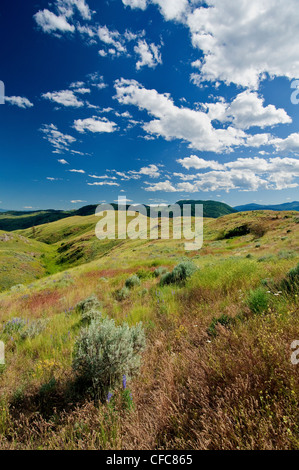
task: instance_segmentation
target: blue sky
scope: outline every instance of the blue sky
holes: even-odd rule
[[[290,86],[299,76],[299,13],[297,0],[289,0],[287,7],[284,0],[207,0],[52,0],[2,0],[0,7],[0,79],[5,85],[5,104],[0,106],[0,138],[1,142],[0,207],[19,210],[45,208],[67,209],[104,201],[111,202],[123,195],[136,203],[174,202],[180,199],[213,199],[237,205],[249,202],[274,203],[298,200],[299,168],[299,140],[297,92]]]

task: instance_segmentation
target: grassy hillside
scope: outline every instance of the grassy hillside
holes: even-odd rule
[[[53,272],[52,267],[52,258],[55,250],[42,243],[34,240],[30,240],[20,235],[12,233],[7,233],[0,231],[0,291],[8,289],[18,284],[28,283]]]
[[[97,207],[97,205],[89,205],[73,211],[58,211],[52,210],[33,212],[19,212],[13,211],[2,213],[0,215],[0,230],[12,231],[30,228],[45,224],[70,217],[79,216],[90,216],[94,215]],[[182,205],[182,203],[192,203],[192,215],[194,215],[194,204],[199,203],[204,205],[204,217],[212,218],[216,218],[231,213],[235,213],[234,209],[227,205],[219,202],[211,201],[180,201],[178,204]],[[112,205],[117,211],[117,204],[112,203]],[[146,206],[149,214],[150,210],[149,206]]]
[[[21,292],[5,292],[0,295],[1,340],[6,343],[6,365],[0,370],[0,449],[243,449],[298,449],[299,395],[298,366],[292,365],[290,344],[299,337],[298,276],[288,274],[299,262],[299,220],[297,212],[247,212],[227,215],[219,219],[207,219],[204,224],[205,240],[203,248],[198,252],[185,252],[182,240],[124,241],[93,261],[34,282]],[[75,341],[83,327],[82,315],[76,305],[91,295],[97,296],[103,317],[114,318],[118,326],[125,322],[132,326],[142,320],[148,345],[143,355],[140,374],[128,380],[126,389],[121,385],[112,390],[112,398],[97,402],[76,378],[72,365]],[[36,237],[56,243],[73,243],[93,230],[92,221],[84,217],[76,219],[77,231],[68,234],[67,219],[41,228]],[[164,267],[168,271],[188,259],[199,269],[183,282],[162,283],[157,268]],[[133,274],[140,279],[128,291],[126,296],[120,297],[119,292]],[[58,233],[67,240],[59,240]]]

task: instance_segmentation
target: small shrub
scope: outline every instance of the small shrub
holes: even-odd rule
[[[133,288],[141,285],[141,282],[138,276],[136,275],[134,275],[132,276],[126,280],[125,285],[128,289],[133,289]]]
[[[119,301],[122,301],[128,298],[130,294],[130,290],[126,287],[123,287],[123,288],[117,291],[115,295],[116,295],[116,299]]]
[[[86,388],[91,388],[94,395],[102,400],[107,398],[109,391],[110,391],[121,385],[124,375],[129,378],[133,377],[139,370],[141,358],[141,353],[145,348],[145,335],[141,323],[131,328],[125,323],[116,327],[114,320],[106,318],[101,323],[94,321],[86,328],[82,329],[81,333],[76,342],[74,350],[73,370]]]
[[[191,262],[190,261],[186,261],[181,263],[174,268],[174,269],[171,273],[167,273],[162,276],[160,282],[161,285],[178,284],[184,282],[196,272],[198,268]]]
[[[288,250],[281,250],[278,254],[278,258],[281,259],[291,259],[295,257],[295,255],[294,251]]]
[[[21,338],[24,339],[28,338],[31,339],[37,336],[42,333],[45,329],[47,325],[48,321],[44,319],[39,319],[37,320],[32,322],[23,329],[21,333]]]
[[[167,273],[167,269],[166,268],[161,266],[162,267],[157,268],[154,272],[155,273],[153,273],[156,278],[161,276]]]
[[[137,272],[137,275],[140,280],[143,279],[145,280],[148,279],[152,278],[153,274],[151,271],[147,271],[143,269],[142,269]]]
[[[99,301],[95,295],[93,295],[83,300],[76,305],[76,309],[79,313],[83,314],[90,310],[95,309],[100,309],[101,307],[101,305]]]
[[[88,298],[82,301],[77,304],[76,309],[80,314],[81,312],[82,323],[87,323],[87,324],[94,320],[99,320],[103,317],[102,316],[100,309],[101,309],[101,305],[96,296],[94,295],[93,295]]]
[[[220,317],[216,318],[214,317],[207,331],[210,336],[215,337],[217,336],[217,333],[216,326],[219,324],[225,327],[228,327],[234,323],[234,319],[225,314],[222,314]]]
[[[19,292],[23,290],[24,290],[24,285],[22,284],[17,284],[19,285],[15,285],[10,288],[10,291],[13,292]]]
[[[142,289],[139,293],[139,296],[142,297],[146,296],[148,293],[149,292],[147,288]]]
[[[263,288],[258,288],[258,289],[251,291],[247,299],[247,304],[251,311],[255,314],[261,314],[265,312],[268,308],[269,304],[269,298],[267,293],[265,289]]]
[[[261,238],[265,235],[267,231],[267,227],[261,223],[250,224],[250,233],[252,233],[253,234],[255,238]]]
[[[287,273],[286,277],[281,283],[281,288],[290,292],[297,292],[299,289],[299,263],[297,266],[293,268]]]

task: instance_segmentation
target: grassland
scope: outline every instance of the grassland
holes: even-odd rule
[[[14,239],[4,242],[6,250],[0,252],[1,260],[9,266],[9,250],[24,256],[30,251],[38,253],[46,259],[42,268],[39,257],[37,280],[24,278],[18,264],[13,281],[24,286],[0,293],[1,340],[6,344],[6,366],[1,366],[0,449],[299,449],[299,368],[291,363],[291,343],[299,338],[298,284],[286,290],[287,273],[298,264],[299,212],[280,212],[261,211],[227,215],[218,219],[206,219],[204,223],[204,246],[199,252],[185,252],[183,241],[172,240],[99,242],[94,236],[94,216],[72,217],[31,229],[9,234]],[[134,403],[129,409],[123,406],[120,390],[115,390],[115,401],[99,403],[76,389],[72,364],[74,344],[82,325],[76,304],[94,293],[100,302],[103,315],[133,325],[142,320],[146,332],[147,348],[143,355],[141,373],[128,384]],[[170,270],[187,258],[199,268],[185,283],[162,286],[154,274],[155,268],[162,266]],[[141,285],[131,289],[129,296],[121,301],[115,295],[133,273],[139,276]],[[37,334],[24,336],[21,331],[34,323]],[[46,275],[47,266],[52,268],[52,274]],[[266,305],[259,300],[260,291]]]

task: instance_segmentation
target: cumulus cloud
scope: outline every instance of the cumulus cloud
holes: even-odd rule
[[[75,29],[75,26],[68,23],[67,19],[62,15],[56,15],[52,12],[46,9],[45,10],[39,11],[33,16],[38,26],[46,33],[50,33],[58,31],[63,33],[68,32],[74,33]]]
[[[257,88],[261,79],[267,74],[272,77],[285,76],[289,78],[295,78],[299,76],[299,53],[297,45],[299,38],[299,27],[298,4],[296,0],[290,0],[286,9],[284,0],[241,0],[233,3],[229,0],[208,0],[205,7],[196,8],[188,15],[187,24],[191,33],[193,46],[203,52],[204,56],[201,67],[201,79],[214,82],[218,80],[223,81],[228,84],[233,83],[247,87]]]
[[[140,60],[136,64],[136,69],[139,70],[146,65],[150,68],[155,68],[158,64],[162,64],[162,60],[159,46],[157,46],[153,43],[149,44],[144,40],[139,39],[138,43],[134,48],[135,53],[140,56]]]
[[[162,14],[166,20],[174,20],[178,21],[184,19],[186,14],[189,10],[189,0],[151,0],[151,3],[158,5]]]
[[[63,106],[68,107],[73,107],[78,108],[84,106],[84,102],[78,99],[72,90],[61,90],[63,91],[54,92],[50,92],[43,94],[42,95],[43,98],[51,101]]]
[[[97,116],[93,116],[93,117],[85,119],[79,119],[74,121],[74,127],[78,132],[83,133],[87,131],[94,133],[114,133],[117,129],[117,125],[114,121],[110,121],[106,118],[101,118]]]
[[[234,147],[243,145],[244,146],[248,145],[252,136],[246,134],[243,130],[230,126],[224,129],[217,129],[213,127],[211,119],[207,113],[199,110],[194,110],[184,107],[176,107],[169,94],[159,94],[155,89],[149,90],[145,88],[135,80],[130,80],[120,79],[115,82],[116,98],[121,104],[132,105],[136,106],[141,110],[145,110],[156,119],[143,124],[143,129],[150,135],[162,136],[167,140],[180,139],[188,143],[191,148],[203,151],[211,151],[219,153],[223,151],[230,150]],[[255,143],[255,137],[251,140]],[[265,142],[265,137],[262,138],[263,142]]]
[[[146,9],[147,5],[147,0],[122,0],[123,4],[132,8],[133,9],[138,8],[144,10]]]
[[[187,157],[183,159],[178,159],[177,162],[181,164],[184,168],[188,169],[188,170],[192,168],[197,169],[205,169],[210,168],[215,170],[219,170],[223,168],[223,165],[215,161],[204,160],[203,158],[200,158],[195,155],[191,155],[190,157]]]
[[[176,192],[176,188],[167,180],[167,181],[156,183],[154,184],[147,182],[144,183],[148,185],[145,189],[146,191],[153,192],[159,191],[170,192]]]
[[[174,177],[181,179],[184,182],[175,184],[170,182],[169,189],[172,193],[174,188],[177,191],[192,193],[202,191],[212,191],[223,190],[228,192],[235,189],[242,191],[257,191],[261,189],[266,189],[279,190],[299,187],[299,160],[294,158],[272,157],[268,159],[256,157],[252,158],[238,158],[237,160],[221,164],[218,168],[211,171],[194,174],[174,173]],[[177,161],[184,167],[188,169],[192,168],[203,169],[211,168],[211,164],[218,162],[206,161],[206,165],[199,159],[195,156]],[[154,184],[151,188],[157,188]],[[159,182],[157,187],[159,188]]]
[[[280,138],[275,138],[271,140],[271,144],[275,147],[277,151],[284,152],[295,152],[295,153],[299,152],[299,133],[293,133],[288,136],[288,137],[284,139]]]
[[[117,52],[119,54],[126,53],[127,51],[120,34],[118,31],[113,31],[109,30],[107,26],[100,26],[98,29],[98,35],[101,41],[108,45],[113,47]]]
[[[72,169],[67,171],[74,173],[85,174],[85,171],[81,169],[77,170],[79,169]]]
[[[23,97],[16,96],[6,97],[5,95],[5,102],[7,102],[12,105],[17,106],[24,109],[33,107],[34,106],[27,98]]]
[[[140,9],[145,10],[150,3],[158,5],[162,14],[166,20],[181,20],[189,9],[189,0],[122,0],[125,6],[129,6],[133,9],[139,8]]]
[[[68,32],[73,33],[75,30],[75,26],[71,22],[76,10],[84,20],[90,20],[92,15],[91,11],[85,0],[56,0],[53,6],[56,12],[55,14],[47,9],[40,10],[33,16],[37,24],[44,32],[49,34],[54,33],[66,33]]]
[[[66,134],[64,134],[58,130],[57,126],[53,125],[55,124],[51,124],[49,125],[45,125],[40,129],[41,131],[44,135],[44,139],[46,139],[55,149],[55,153],[61,153],[65,151],[68,151],[71,144],[75,142],[76,142],[76,140],[73,136]]]
[[[235,96],[237,97],[229,104],[223,100],[216,103],[211,103],[205,105],[208,110],[208,114],[211,120],[216,120],[220,122],[225,122],[229,121],[233,123],[236,128],[245,129],[255,126],[262,128],[279,124],[284,124],[291,123],[292,119],[288,115],[284,109],[276,109],[275,106],[271,105],[264,107],[264,99],[255,92],[251,92],[247,90]]]

